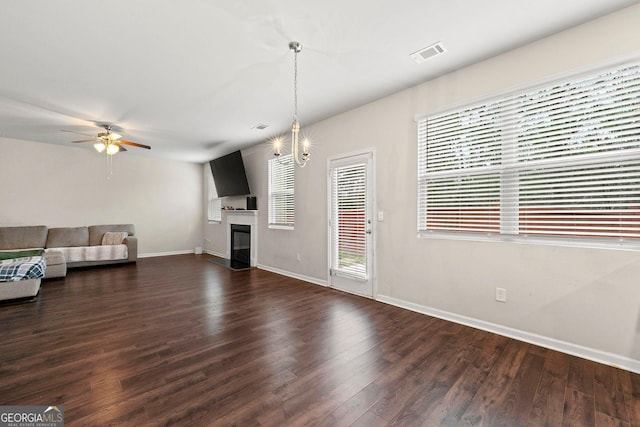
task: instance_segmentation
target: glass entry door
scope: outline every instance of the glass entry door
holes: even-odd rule
[[[329,163],[329,234],[330,246],[329,285],[338,289],[357,294],[373,297],[373,234],[374,224],[372,219],[373,209],[373,190],[372,179],[373,151],[332,159]]]

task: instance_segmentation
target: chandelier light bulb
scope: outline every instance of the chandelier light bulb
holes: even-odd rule
[[[276,156],[280,156],[281,154],[282,142],[282,138],[280,137],[276,137],[275,139],[274,137],[273,143],[275,152],[274,155]]]

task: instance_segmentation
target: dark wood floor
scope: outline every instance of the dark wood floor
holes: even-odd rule
[[[186,255],[143,259],[134,265],[71,270],[65,280],[46,281],[36,302],[0,307],[0,405],[64,405],[66,425],[152,425],[377,426],[381,425],[640,426],[640,376],[517,341],[260,270],[234,272],[206,261],[208,256]]]

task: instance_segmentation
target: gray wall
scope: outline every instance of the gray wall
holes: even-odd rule
[[[437,312],[473,324],[602,360],[620,362],[633,369],[640,370],[640,252],[497,242],[460,241],[416,238],[416,135],[415,116],[559,75],[590,68],[640,51],[640,9],[638,5],[490,59],[307,127],[314,138],[315,145],[310,163],[303,169],[296,169],[296,222],[294,231],[267,229],[267,160],[272,156],[264,144],[243,151],[252,189],[258,198],[259,216],[259,264],[320,283],[327,281],[327,157],[371,147],[376,149],[378,210],[385,211],[385,220],[377,224],[377,298],[428,312]],[[223,224],[206,226],[207,249],[224,252]],[[495,287],[508,289],[507,304],[495,302]]]
[[[49,226],[76,226],[109,223],[134,223],[139,240],[139,254],[160,254],[194,250],[195,246],[202,246],[203,234],[202,174],[201,164],[145,158],[130,152],[117,154],[113,159],[113,175],[109,178],[106,155],[95,152],[91,147],[80,148],[0,138],[0,173],[3,183],[0,187],[0,226],[33,225],[41,224]]]

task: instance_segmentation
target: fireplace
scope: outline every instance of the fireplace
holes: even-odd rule
[[[230,266],[237,269],[250,267],[251,261],[251,225],[230,224]]]
[[[235,268],[231,263],[241,265],[238,269],[257,266],[258,233],[257,228],[257,217],[258,211],[236,210],[230,211],[223,211],[223,221],[225,218],[227,223],[226,232],[226,251],[224,257],[228,262],[228,267]]]

